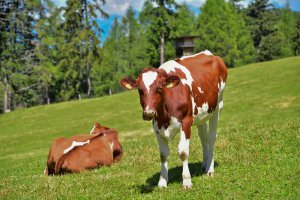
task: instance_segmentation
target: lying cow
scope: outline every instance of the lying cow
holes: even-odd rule
[[[57,138],[52,144],[49,152],[45,174],[48,175],[68,173],[75,172],[79,172],[86,169],[92,169],[96,168],[100,166],[109,166],[115,161],[119,161],[123,155],[122,147],[118,140],[118,133],[116,130],[101,126],[99,123],[95,123],[95,124],[90,134],[81,135],[77,135],[67,138]]]
[[[153,128],[158,141],[161,161],[161,172],[160,179],[158,183],[158,187],[166,187],[168,179],[168,167],[169,149],[168,142],[174,138],[177,132],[180,132],[180,142],[178,148],[180,157],[183,162],[183,170],[182,175],[184,188],[191,188],[192,184],[191,177],[188,165],[189,149],[189,142],[191,131],[191,126],[196,125],[198,129],[198,134],[201,140],[203,151],[203,163],[202,167],[209,176],[212,176],[214,172],[214,163],[213,154],[214,146],[217,135],[216,131],[220,112],[223,106],[222,96],[227,76],[227,70],[223,60],[207,50],[191,56],[185,56],[179,59],[169,61],[161,65],[158,69],[154,68],[145,68],[140,74],[136,80],[129,77],[120,80],[121,86],[127,89],[137,88],[140,96],[140,103],[143,109],[143,120],[152,120]],[[209,121],[209,130],[207,133],[207,125],[206,121]]]

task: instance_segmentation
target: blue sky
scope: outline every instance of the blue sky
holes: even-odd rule
[[[107,19],[103,19],[99,18],[98,22],[100,26],[104,31],[102,34],[101,39],[102,44],[107,36],[108,36],[110,28],[115,18],[118,18],[123,16],[130,5],[137,11],[141,11],[143,4],[146,0],[107,0],[107,2],[103,9],[111,16]],[[187,3],[192,11],[196,14],[199,14],[199,10],[198,8],[204,4],[206,0],[176,0],[177,3]],[[290,6],[292,10],[300,12],[300,0],[290,0]],[[286,4],[287,0],[271,0],[272,3],[277,7],[282,7]],[[58,6],[64,6],[66,2],[66,0],[53,0],[54,3]],[[241,4],[246,7],[252,0],[245,0],[241,2]]]

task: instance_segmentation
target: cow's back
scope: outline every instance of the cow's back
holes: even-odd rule
[[[112,150],[110,146],[108,138],[102,135],[93,138],[88,145],[78,146],[74,148],[69,152],[63,155],[58,161],[55,167],[55,174],[61,173],[68,172],[79,172],[85,169],[91,169],[95,168],[99,166],[110,166],[113,162],[113,157]]]

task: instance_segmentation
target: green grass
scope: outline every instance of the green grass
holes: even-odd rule
[[[168,188],[162,189],[156,187],[159,175],[160,167],[159,154],[156,139],[151,128],[151,122],[146,122],[142,120],[138,96],[136,91],[95,99],[70,102],[19,110],[0,116],[0,199],[184,199],[299,199],[300,193],[300,57],[292,57],[275,61],[255,64],[229,70],[229,75],[224,96],[224,107],[218,129],[218,137],[215,149],[215,159],[216,163],[215,174],[213,178],[208,177],[201,172],[200,165],[202,158],[200,142],[194,127],[190,147],[190,169],[192,176],[193,188],[189,190],[183,190],[181,176],[182,164],[177,154],[178,136],[171,144],[171,156],[169,164],[169,180]],[[96,120],[101,124],[118,129],[121,142],[123,146],[124,155],[121,161],[109,168],[105,167],[96,170],[62,176],[46,177],[43,173],[49,148],[53,139],[57,137],[89,132]]]

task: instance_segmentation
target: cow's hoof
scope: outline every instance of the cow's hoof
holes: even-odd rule
[[[207,172],[207,174],[209,177],[213,177],[214,176],[214,172]]]
[[[192,188],[192,184],[191,179],[183,179],[183,188],[186,189],[191,189]]]
[[[164,179],[160,179],[158,183],[158,187],[162,188],[166,188],[167,186],[167,181]]]

